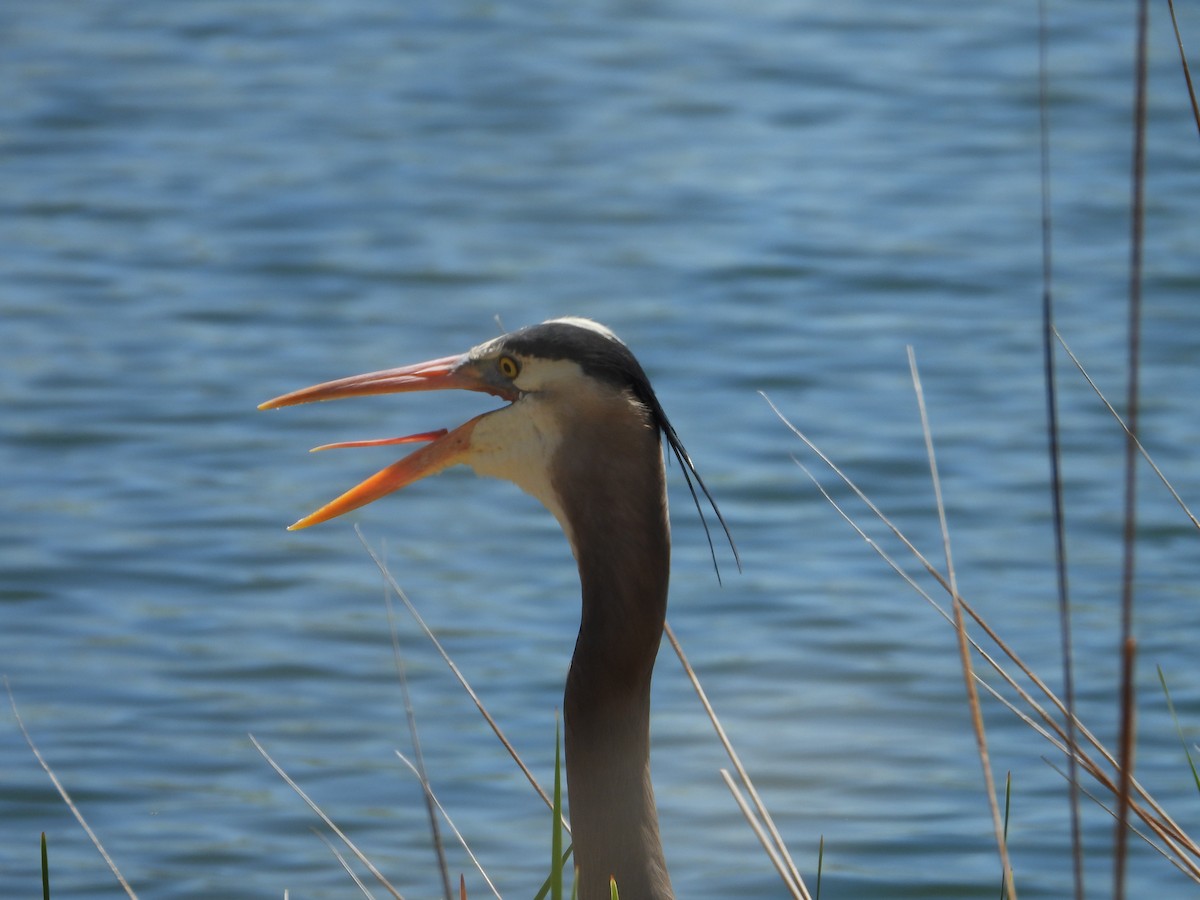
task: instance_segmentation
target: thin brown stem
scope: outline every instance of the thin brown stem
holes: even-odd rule
[[[553,802],[537,781],[501,728],[488,711],[478,695],[402,589],[380,557],[366,541],[356,526],[356,534],[394,593],[401,601],[473,702],[496,736],[534,789],[549,809],[553,809]],[[570,830],[569,825],[564,819],[563,826]]]
[[[1135,759],[1136,733],[1136,645],[1133,630],[1137,479],[1137,442],[1139,411],[1140,345],[1144,219],[1145,140],[1147,103],[1148,0],[1139,0],[1137,8],[1133,158],[1132,169],[1129,295],[1127,420],[1129,426],[1125,443],[1123,556],[1121,598],[1121,617],[1120,772],[1114,845],[1113,900],[1124,900],[1130,801],[1129,794]]]
[[[785,862],[783,869],[775,865],[792,896],[808,900],[809,894],[804,882],[781,835],[719,719],[706,694],[678,639],[668,623],[664,623],[664,633],[676,654],[714,729],[742,784],[753,801],[753,810],[762,821],[765,833],[769,835],[773,847],[765,847],[774,864],[777,857]],[[740,796],[734,791],[735,800]]]
[[[1060,333],[1055,328],[1054,335],[1082,376],[1124,431],[1135,443],[1140,454],[1181,509],[1194,527],[1200,529],[1200,519],[1195,515],[1138,438],[1129,427],[1089,374]]]
[[[414,767],[425,793],[425,802],[431,838],[443,884],[443,895],[446,900],[452,900],[449,871],[435,808],[436,801],[426,772],[416,719],[415,709],[412,702],[400,647],[400,643],[390,594],[385,583],[383,595],[398,680],[401,690],[409,734],[413,749]]]
[[[1019,684],[1013,676],[973,638],[968,637],[971,646],[1035,713],[1041,724],[1032,719],[975,674],[986,690],[1069,757],[1075,756],[1084,770],[1115,797],[1119,791],[1120,767],[1117,755],[1111,752],[1074,716],[1041,678],[1014,652],[965,599],[959,597],[962,609],[994,644],[1033,685],[1053,708],[1053,714]],[[1200,882],[1200,845],[1183,831],[1135,778],[1129,775],[1130,811],[1144,822],[1176,855],[1179,867]],[[764,395],[781,420],[868,508],[871,512],[913,556],[948,594],[952,592],[950,582],[931,564],[899,529],[828,456],[788,420]],[[802,464],[795,461],[835,510],[883,560],[927,601],[949,624],[954,622],[952,615],[943,608],[871,538]],[[1068,729],[1054,718],[1055,714],[1071,720],[1075,738],[1068,738]],[[1089,756],[1085,746],[1090,746],[1101,757],[1099,762]]]
[[[922,425],[943,544],[961,666],[965,685],[970,716],[985,785],[985,790],[991,814],[1008,897],[1015,900],[1017,896],[991,764],[985,727],[974,676],[969,639],[963,615],[963,604],[958,591],[943,497],[928,414],[913,348],[909,346],[907,350],[911,374]]]
[[[4,676],[3,681],[14,717],[25,740],[35,758],[52,783],[62,800],[85,832],[117,880],[131,900],[136,900],[137,896],[112,859],[87,821],[37,747],[20,716],[8,678]]]
[[[1182,69],[1193,113],[1193,118],[1200,133],[1200,104],[1198,104],[1194,87],[1175,12],[1173,0],[1167,0],[1168,7],[1180,57]]]
[[[249,735],[252,744],[271,767],[281,778],[306,804],[345,845],[376,879],[379,884],[397,900],[403,900],[402,896],[390,883],[380,871],[321,808],[288,774],[270,755],[253,735]]]
[[[1042,335],[1047,424],[1047,448],[1049,464],[1063,694],[1068,712],[1066,719],[1068,745],[1074,745],[1075,696],[1073,651],[1066,542],[1065,506],[1063,496],[1057,385],[1054,346],[1053,241],[1051,191],[1051,157],[1049,91],[1049,44],[1046,0],[1039,0],[1038,18],[1039,78],[1039,133],[1042,264]],[[1080,816],[1078,772],[1074,755],[1068,757],[1068,799],[1072,852],[1072,869],[1075,900],[1085,900],[1082,831]]]

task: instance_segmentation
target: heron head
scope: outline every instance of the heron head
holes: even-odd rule
[[[497,337],[459,355],[325,382],[277,397],[260,405],[263,410],[318,401],[391,393],[460,389],[490,393],[508,404],[473,418],[457,427],[394,438],[328,444],[314,449],[373,446],[423,442],[427,445],[380,471],[289,527],[297,530],[337,517],[455,464],[467,464],[479,474],[510,480],[541,501],[557,518],[574,546],[573,530],[562,499],[564,460],[574,462],[571,478],[580,478],[577,454],[560,450],[585,450],[589,458],[603,459],[607,436],[618,429],[664,439],[679,462],[707,535],[708,529],[696,488],[705,495],[724,531],[740,567],[737,551],[724,519],[661,406],[646,375],[633,354],[612,331],[588,319],[569,317],[550,320]],[[661,466],[661,456],[655,451],[653,464]],[[716,557],[710,534],[708,540],[715,564]]]
[[[325,444],[315,450],[426,442],[424,447],[380,471],[290,527],[300,529],[337,517],[455,464],[469,464],[477,473],[510,480],[539,499],[565,524],[551,468],[562,440],[588,422],[629,413],[644,426],[659,429],[666,420],[644,373],[628,348],[610,330],[587,319],[560,318],[515,331],[478,345],[464,354],[338,379],[294,391],[260,404],[262,410],[319,401],[391,393],[460,389],[489,393],[507,401],[507,405],[472,418],[458,427],[393,438]]]

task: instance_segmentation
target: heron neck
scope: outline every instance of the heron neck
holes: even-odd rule
[[[622,897],[662,899],[674,897],[664,860],[650,775],[649,752],[650,683],[665,618],[669,571],[670,542],[661,455],[655,435],[651,452],[654,465],[647,466],[644,447],[638,465],[619,466],[613,473],[612,458],[592,471],[608,471],[614,478],[594,484],[574,519],[577,557],[582,587],[581,626],[567,681],[564,708],[568,787],[580,900],[608,900],[610,875],[614,877]],[[587,533],[582,535],[577,523],[587,521]],[[648,433],[643,428],[637,438],[644,441]],[[620,455],[626,459],[639,459],[638,455]]]

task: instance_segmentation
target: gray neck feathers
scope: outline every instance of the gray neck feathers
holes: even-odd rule
[[[569,522],[582,586],[581,626],[567,682],[564,706],[568,790],[580,900],[608,900],[610,876],[615,877],[622,899],[661,900],[674,897],[663,857],[649,767],[649,696],[651,677],[664,623],[668,589],[670,542],[663,465],[658,433],[643,416],[629,416],[628,400],[622,399],[624,415],[588,419],[592,424],[571,429],[572,440],[561,448],[557,469],[571,490],[559,493]]]

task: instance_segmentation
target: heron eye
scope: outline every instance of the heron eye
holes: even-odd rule
[[[517,361],[513,358],[509,356],[503,356],[499,358],[497,365],[500,372],[503,376],[511,380],[516,378],[520,371],[520,367]]]

